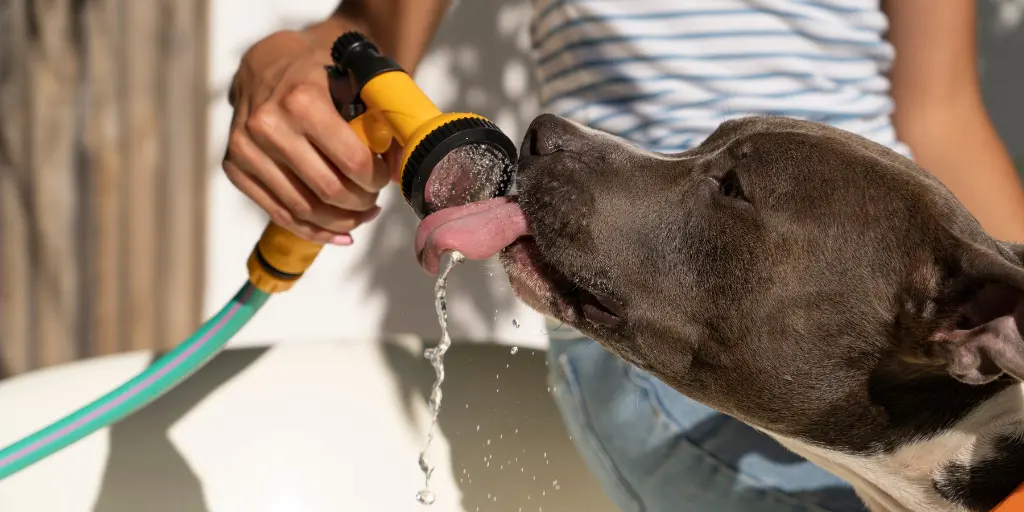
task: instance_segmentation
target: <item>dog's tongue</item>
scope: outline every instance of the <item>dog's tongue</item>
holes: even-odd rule
[[[459,251],[469,259],[478,260],[486,259],[495,255],[518,238],[528,233],[528,224],[524,213],[512,198],[501,197],[440,210],[424,218],[417,230],[415,247],[420,265],[430,274],[434,275],[438,272],[441,257],[446,251]]]

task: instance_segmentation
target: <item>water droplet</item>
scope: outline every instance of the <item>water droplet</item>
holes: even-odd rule
[[[518,347],[514,346],[511,349],[511,354],[515,355],[518,351]]]
[[[428,489],[424,489],[417,492],[416,496],[416,500],[420,503],[426,505],[431,505],[435,502],[436,498],[434,493]]]

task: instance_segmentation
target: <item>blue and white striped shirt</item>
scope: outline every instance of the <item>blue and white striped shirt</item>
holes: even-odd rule
[[[530,29],[543,109],[620,136],[648,149],[667,152],[688,149],[703,140],[725,119],[752,114],[775,114],[819,121],[860,134],[908,155],[910,150],[897,140],[890,116],[893,107],[887,73],[894,59],[893,47],[883,38],[889,24],[877,0],[533,0],[534,14]]]
[[[726,119],[753,114],[774,114],[819,121],[859,134],[910,156],[910,149],[897,139],[890,117],[893,107],[887,73],[893,63],[894,50],[884,37],[889,23],[876,0],[533,0],[534,14],[530,29],[543,109],[622,137],[651,151],[676,152],[694,147]],[[583,335],[548,318],[551,339],[575,339]]]

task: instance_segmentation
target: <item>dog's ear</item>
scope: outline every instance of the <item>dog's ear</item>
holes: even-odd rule
[[[960,251],[950,280],[956,297],[951,305],[960,318],[955,325],[938,331],[928,345],[929,358],[944,365],[951,376],[967,384],[983,385],[1007,375],[1024,382],[1024,255],[1024,245],[1001,245],[998,250],[972,246]]]

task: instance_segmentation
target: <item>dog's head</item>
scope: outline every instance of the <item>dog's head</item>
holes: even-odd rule
[[[946,188],[910,160],[862,137],[820,124],[773,117],[752,117],[726,122],[696,149],[672,155],[650,153],[553,115],[542,115],[534,120],[523,142],[518,178],[519,204],[532,227],[531,236],[521,238],[502,253],[515,293],[534,308],[564,321],[683,393],[753,425],[828,446],[857,451],[884,449],[891,443],[949,426],[983,399],[1024,376],[1024,276],[1022,247],[994,242]]]

